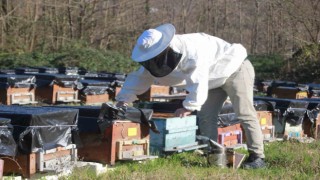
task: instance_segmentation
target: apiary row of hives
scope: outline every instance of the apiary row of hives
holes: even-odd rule
[[[134,114],[123,114],[110,118],[105,118],[105,114],[109,115],[102,105],[90,106],[86,105],[70,106],[66,104],[58,106],[54,103],[60,101],[71,102],[79,97],[74,94],[75,87],[81,86],[86,95],[102,95],[97,92],[105,92],[110,86],[104,83],[111,79],[118,84],[114,94],[121,88],[121,81],[118,82],[117,74],[98,73],[81,76],[73,74],[39,73],[33,74],[24,70],[23,74],[3,75],[5,84],[10,82],[8,76],[15,77],[11,88],[34,88],[35,95],[32,97],[37,97],[37,91],[45,94],[40,97],[49,100],[49,105],[36,107],[24,106],[7,106],[14,103],[0,106],[1,133],[4,134],[6,144],[0,144],[5,148],[1,148],[0,155],[5,160],[4,173],[19,173],[26,177],[30,177],[35,173],[54,169],[71,164],[79,159],[113,165],[118,161],[125,160],[140,160],[156,158],[163,153],[181,152],[203,148],[207,148],[207,144],[202,144],[196,139],[199,132],[196,112],[184,118],[174,117],[173,112],[178,108],[182,107],[182,101],[188,92],[179,91],[167,86],[152,85],[148,91],[139,96],[140,100],[134,106],[126,110]],[[255,97],[254,104],[264,138],[267,141],[280,137],[297,138],[306,136],[315,138],[319,137],[320,120],[318,116],[320,100],[314,99],[283,99],[272,97]],[[225,147],[232,147],[246,142],[245,134],[232,109],[232,104],[226,103],[218,117],[218,143]],[[100,104],[106,102],[106,97],[96,96],[95,104],[100,100]],[[71,88],[73,92],[67,93],[67,88]],[[143,120],[142,111],[147,118]],[[26,81],[31,86],[25,86]],[[120,76],[124,81],[125,76]],[[8,93],[8,85],[6,91]]]
[[[78,68],[63,68],[58,70],[58,68],[43,68],[18,68],[14,70],[4,70],[0,71],[0,103],[6,105],[19,104],[17,105],[45,103],[47,104],[70,103],[79,103],[91,105],[94,104],[99,104],[113,100],[115,96],[119,91],[127,75],[118,73],[98,72],[83,72],[78,70]]]

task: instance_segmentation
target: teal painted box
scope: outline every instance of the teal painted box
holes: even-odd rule
[[[186,148],[192,146],[199,145],[196,141],[196,130],[199,128],[196,124],[196,115],[192,115],[183,118],[177,117],[153,117],[151,121],[154,121],[157,127],[161,134],[157,134],[151,131],[150,132],[150,151],[153,152],[159,151],[161,154],[161,151],[174,151],[185,147]]]

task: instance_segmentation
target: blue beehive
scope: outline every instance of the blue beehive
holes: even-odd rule
[[[196,115],[192,115],[183,118],[177,117],[153,117],[152,119],[155,123],[157,127],[161,134],[157,134],[151,131],[150,132],[150,140],[151,152],[161,152],[178,151],[199,145],[196,141],[196,130],[199,128],[196,124]]]

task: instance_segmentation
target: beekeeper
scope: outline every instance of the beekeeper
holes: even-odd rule
[[[250,61],[246,59],[247,55],[246,49],[240,44],[231,44],[219,38],[203,33],[179,34],[175,34],[175,27],[171,24],[163,24],[153,29],[149,29],[144,31],[137,40],[132,53],[132,59],[142,65],[138,70],[129,74],[120,92],[116,97],[117,102],[117,106],[123,106],[136,100],[138,95],[144,93],[154,83],[168,86],[183,85],[188,93],[183,103],[183,108],[175,110],[175,115],[179,117],[190,115],[193,111],[197,111],[200,134],[217,141],[217,121],[218,115],[228,95],[238,119],[240,120],[245,132],[247,145],[250,156],[243,165],[244,168],[260,168],[265,167],[263,140],[262,133],[253,104],[254,69]]]

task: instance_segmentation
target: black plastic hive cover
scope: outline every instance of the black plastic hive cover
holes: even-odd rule
[[[113,121],[126,121],[128,120],[136,123],[140,123],[143,124],[149,128],[154,132],[156,133],[160,133],[157,128],[154,122],[155,121],[151,121],[153,110],[151,109],[141,109],[133,107],[116,107],[115,105],[108,103],[103,103],[101,107],[100,114],[98,120],[98,124],[101,132],[104,132],[106,128],[110,126]]]
[[[307,84],[309,91],[316,90],[320,90],[320,84],[310,83],[311,84]]]
[[[15,156],[16,154],[17,146],[15,141],[14,140],[12,133],[13,128],[11,124],[11,120],[7,118],[4,118],[0,117],[0,155],[9,156]]]
[[[83,68],[79,68],[78,71],[79,76],[80,75],[84,75],[88,73],[89,71],[87,69]]]
[[[80,76],[78,75],[72,75],[58,74],[42,73],[41,74],[37,74],[35,75],[37,79],[44,80],[49,80],[53,81],[51,80],[62,81],[72,81],[79,80]]]
[[[182,101],[178,101],[174,102],[152,102],[152,107],[149,108],[152,108],[154,112],[170,113],[174,113],[176,109],[183,108]]]
[[[58,108],[64,108],[71,109],[69,108],[77,109],[79,112],[78,123],[77,123],[80,134],[82,132],[100,132],[97,121],[100,113],[101,106],[49,106],[47,107]]]
[[[291,107],[292,108],[308,108],[308,107],[310,103],[307,99],[287,99],[281,98],[263,97],[257,97],[258,96],[254,97],[254,99],[255,101],[260,100],[262,100],[270,102],[275,103],[275,109],[278,109],[282,112],[280,113],[284,113],[284,111]]]
[[[12,106],[0,106],[0,117],[10,118],[12,124],[14,128],[13,132],[13,136],[18,145],[19,149],[22,153],[28,153],[35,152],[39,149],[47,150],[61,146],[65,147],[66,146],[73,143],[72,140],[72,134],[77,130],[78,110],[74,109],[59,108],[43,107],[34,107]]]
[[[235,124],[239,124],[240,122],[236,117],[235,113],[229,113],[225,114],[220,114],[218,117],[218,126],[221,127],[225,127],[230,126]]]
[[[1,69],[0,72],[0,74],[15,74],[15,70],[11,69]]]
[[[127,75],[122,73],[114,73],[114,78],[115,76],[117,80],[121,81],[125,81]]]
[[[58,108],[64,108],[71,109],[69,108],[76,109],[79,111],[79,116],[92,117],[97,117],[95,118],[99,117],[101,106],[66,106],[60,105],[58,106],[47,106],[45,107]]]
[[[34,86],[36,81],[36,77],[33,75],[24,75],[6,74],[0,74],[0,87],[4,88],[11,87],[15,87],[19,88],[26,87],[32,87]]]
[[[97,121],[98,118],[97,117],[93,117],[79,116],[78,121],[78,125],[79,133],[100,133],[100,131]]]
[[[98,77],[94,77],[91,79],[98,79],[112,81],[125,81],[126,77],[126,74],[122,73],[117,73],[103,72],[99,72],[98,75]]]
[[[281,86],[288,87],[296,87],[297,85],[297,83],[296,82],[288,81],[284,81],[274,80],[276,81],[272,81],[271,84],[272,87],[277,87]]]
[[[22,83],[35,83],[36,81],[35,76],[33,75],[23,75],[7,74],[0,74],[0,82],[9,83],[9,84]]]
[[[108,82],[113,82],[117,80],[115,77],[111,76],[103,76],[97,75],[99,76],[89,76],[83,77],[87,80],[96,80]]]
[[[307,101],[291,100],[293,101],[290,101],[289,106],[291,108],[303,108],[307,109],[309,104],[309,102]]]
[[[223,114],[234,113],[234,112],[233,108],[232,103],[225,103],[221,109],[220,113],[218,114]]]
[[[111,77],[109,78],[114,77],[115,77],[114,74],[115,73],[107,72],[99,72],[98,75],[100,77]]]
[[[276,102],[272,101],[259,100],[255,100],[254,102],[254,106],[257,111],[273,111],[275,110]]]
[[[101,112],[102,107],[100,106],[50,106],[53,108],[68,108],[66,109],[73,108],[79,110],[79,114],[78,123],[79,132],[100,132],[99,126],[98,123],[98,119]],[[123,116],[129,119],[125,119],[127,120],[131,120],[135,122],[139,121],[140,123],[140,118],[141,112],[137,109],[132,107],[128,107],[127,111]],[[146,115],[149,121],[153,112],[153,110],[149,109],[142,109],[143,111]]]
[[[84,88],[80,90],[80,93],[86,95],[97,95],[106,94],[106,93],[109,88],[110,87],[104,86],[85,86]]]
[[[24,74],[28,73],[31,74],[29,73],[35,74],[39,73],[39,70],[35,68],[27,67],[17,67],[19,68],[15,68],[15,73],[18,74]]]
[[[80,93],[86,95],[94,95],[105,94],[106,92],[110,87],[110,85],[111,83],[107,81],[92,80],[88,79],[83,79],[85,80],[80,80],[83,86],[83,89],[81,89]]]
[[[83,76],[81,77],[85,77],[83,78],[88,77],[98,77],[98,74],[94,72],[86,72],[84,73],[80,73],[82,74],[78,73],[81,75]]]
[[[59,73],[65,74],[68,75],[77,75],[78,73],[79,68],[77,67],[59,67],[58,69]]]
[[[37,67],[37,68],[39,71],[39,73],[47,73],[54,74],[59,73],[58,68],[52,67]]]
[[[84,85],[82,86],[102,86],[109,87],[110,84],[112,84],[108,81],[97,80],[89,79],[83,79],[79,81]]]
[[[60,86],[67,87],[75,87],[79,89],[83,88],[81,83],[79,83],[80,76],[78,75],[74,75],[58,74],[42,73],[38,73],[40,74],[35,74],[37,80],[36,83],[38,87],[49,86],[55,84],[62,85]]]
[[[307,115],[307,111],[309,111],[305,108],[288,108],[283,115],[284,119],[284,122],[286,122],[293,126],[301,125],[303,122],[305,115]]]
[[[255,96],[254,99],[255,100],[262,100],[276,103],[276,107],[275,108],[280,110],[282,114],[284,111],[290,107],[290,103],[293,102],[291,107],[296,108],[306,108],[306,105],[308,110],[313,110],[318,107],[318,106],[320,103],[320,98],[312,98],[294,99],[284,99],[280,98],[264,97]],[[294,106],[294,102],[299,102],[301,103],[296,103]]]

